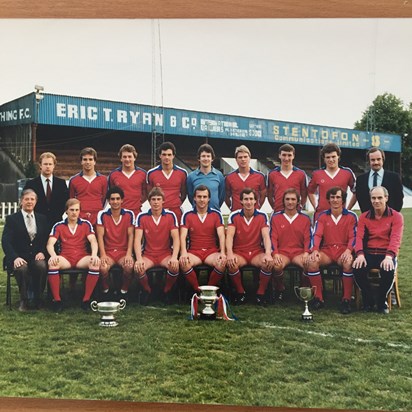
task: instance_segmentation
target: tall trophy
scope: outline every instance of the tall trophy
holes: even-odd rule
[[[205,306],[201,313],[200,318],[203,319],[212,320],[216,319],[216,314],[212,306],[218,299],[217,292],[219,287],[215,286],[205,285],[203,286],[198,286],[201,292],[199,298],[199,299]]]
[[[305,322],[309,322],[313,321],[313,316],[309,310],[308,307],[308,302],[312,300],[314,298],[316,290],[316,287],[300,287],[296,286],[294,289],[295,293],[298,298],[299,299],[305,303],[305,309],[301,316],[301,320]]]
[[[124,309],[126,305],[126,301],[123,299],[121,299],[120,302],[99,302],[99,303],[95,301],[91,302],[90,307],[94,312],[98,312],[101,316],[99,326],[106,327],[114,327],[118,325],[118,323],[115,319],[114,315],[120,310]]]

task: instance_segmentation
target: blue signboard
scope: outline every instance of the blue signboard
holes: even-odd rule
[[[30,94],[0,106],[0,126],[10,126],[26,124],[30,124],[35,122],[35,99],[33,94]]]
[[[150,133],[154,131],[170,135],[197,136],[201,137],[250,141],[285,143],[304,145],[322,146],[328,142],[336,142],[341,148],[367,149],[374,145],[390,152],[401,152],[401,139],[399,135],[358,131],[349,129],[304,124],[201,112],[170,108],[158,108],[148,105],[126,103],[57,95],[44,94],[44,99],[35,104],[34,93],[31,102],[27,102],[27,108],[16,109],[11,117],[19,119],[19,112],[31,116],[34,111],[36,123],[43,124],[130,131]],[[0,107],[0,124],[10,124],[6,115]]]

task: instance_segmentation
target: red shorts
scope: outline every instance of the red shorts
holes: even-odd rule
[[[216,248],[211,248],[213,249],[196,249],[188,250],[188,252],[196,256],[203,262],[204,262],[206,258],[210,255],[214,253],[218,253],[220,251]]]
[[[112,249],[114,250],[106,251],[107,256],[108,256],[115,262],[113,263],[118,263],[120,259],[124,257],[128,251],[124,250]]]
[[[326,254],[329,258],[335,262],[337,262],[340,257],[342,254],[346,249],[346,247],[341,245],[332,245],[330,246],[324,247],[320,249],[320,251]]]
[[[292,249],[288,250],[280,249],[279,250],[275,252],[285,256],[291,261],[292,261],[295,257],[304,253],[304,250],[300,249]]]
[[[76,268],[77,263],[84,257],[89,255],[85,254],[81,255],[82,254],[76,254],[72,253],[74,254],[63,255],[59,255],[65,258],[70,264],[72,268]]]
[[[163,254],[159,254],[156,256],[152,256],[147,254],[143,254],[143,257],[150,260],[152,263],[153,261],[154,266],[160,266],[162,261],[167,257],[171,256],[171,254],[168,250],[168,252],[164,252]]]
[[[261,253],[263,253],[265,252],[261,249],[258,249],[247,252],[239,251],[234,251],[234,253],[242,257],[246,260],[247,264],[251,264],[251,262],[253,258]]]

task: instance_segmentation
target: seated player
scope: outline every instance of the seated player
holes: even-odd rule
[[[53,298],[53,305],[56,312],[62,311],[62,304],[60,294],[60,281],[59,270],[73,268],[88,269],[85,285],[85,290],[81,306],[83,310],[88,310],[90,299],[99,278],[99,274],[100,260],[98,256],[98,246],[93,227],[89,221],[79,218],[80,212],[80,201],[77,199],[69,199],[66,203],[66,210],[67,218],[63,221],[56,223],[53,227],[47,245],[47,250],[50,256],[48,263],[49,267],[48,276],[48,280]],[[56,255],[55,244],[59,240],[61,249],[60,255]],[[89,243],[91,248],[91,256],[87,250],[87,243]]]
[[[178,223],[174,213],[163,208],[164,200],[164,194],[161,188],[155,187],[149,192],[148,198],[150,205],[149,211],[140,213],[136,218],[135,229],[134,249],[136,260],[134,269],[145,292],[142,303],[147,304],[151,291],[147,275],[147,270],[155,266],[160,266],[167,269],[165,285],[163,291],[166,304],[170,302],[170,293],[173,286],[177,280],[179,272],[179,265],[178,256],[180,244],[179,239]]]
[[[316,286],[315,298],[312,305],[314,309],[318,309],[322,307],[324,303],[322,288],[322,281],[319,268],[334,263],[338,264],[342,269],[343,296],[341,303],[341,314],[349,314],[351,311],[350,303],[353,289],[353,273],[352,266],[353,258],[352,254],[355,243],[357,220],[356,214],[344,208],[346,200],[347,193],[339,187],[332,187],[326,192],[326,197],[330,205],[330,209],[321,213],[315,224],[314,230],[312,252],[310,258],[309,279],[312,286]]]
[[[355,247],[356,258],[353,263],[354,273],[357,284],[361,290],[364,310],[369,312],[375,309],[376,302],[378,312],[385,315],[389,313],[386,299],[394,283],[394,279],[397,261],[397,256],[399,252],[403,234],[404,223],[402,214],[391,208],[387,205],[388,199],[388,190],[382,186],[375,186],[370,191],[371,209],[361,214],[359,221]],[[376,301],[367,275],[370,269],[380,269],[380,276],[381,276],[377,293]]]
[[[102,290],[104,295],[107,296],[109,292],[109,273],[111,268],[117,264],[122,268],[122,273],[121,288],[117,296],[122,299],[127,299],[128,290],[132,279],[134,262],[133,256],[134,222],[134,216],[132,211],[122,208],[124,193],[122,189],[116,186],[112,186],[107,193],[106,198],[110,207],[98,213],[96,232],[100,255],[101,264],[100,269],[100,273],[102,281]]]
[[[271,277],[271,271],[273,264],[273,259],[271,253],[271,245],[267,215],[255,208],[257,201],[256,195],[252,188],[244,188],[240,194],[242,209],[232,212],[229,217],[226,238],[227,266],[229,270],[229,276],[236,290],[235,304],[243,304],[246,300],[246,295],[245,290],[242,284],[241,274],[239,269],[246,265],[256,266],[260,269],[259,284],[256,296],[256,303],[260,305],[264,304],[263,297]]]
[[[306,271],[308,261],[311,239],[311,220],[307,215],[299,211],[300,199],[299,192],[294,188],[288,188],[283,195],[283,200],[284,210],[273,214],[270,220],[270,230],[273,253],[273,265],[274,270],[273,274],[275,301],[282,301],[284,298],[284,292],[285,288],[284,281],[284,269],[287,265],[292,264],[296,265]]]
[[[180,231],[180,245],[181,249],[180,264],[181,269],[187,280],[195,291],[198,291],[199,287],[197,276],[192,268],[203,263],[213,267],[208,283],[210,285],[219,285],[224,274],[226,262],[225,247],[225,229],[221,212],[209,207],[210,197],[210,192],[207,186],[200,185],[194,189],[194,208],[183,215]]]

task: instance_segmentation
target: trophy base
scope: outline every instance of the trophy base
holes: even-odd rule
[[[216,320],[216,313],[210,314],[200,313],[199,319],[204,320]]]
[[[104,327],[114,327],[118,326],[118,322],[114,321],[101,321],[99,324],[99,326]]]
[[[301,316],[301,320],[304,322],[313,322],[313,316],[311,315],[306,315],[302,314]]]

